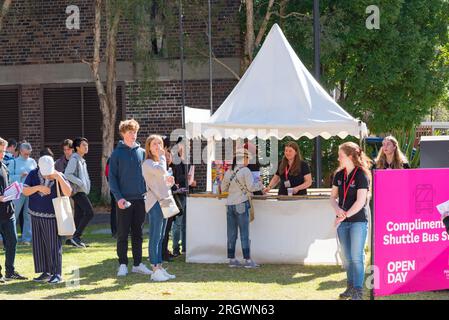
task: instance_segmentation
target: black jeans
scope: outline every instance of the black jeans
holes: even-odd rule
[[[119,260],[119,264],[123,264],[128,265],[128,259],[127,255],[128,247],[128,235],[131,230],[132,251],[134,266],[139,266],[142,260],[143,227],[146,215],[144,200],[128,200],[132,205],[128,208],[123,210],[117,207],[117,253]]]
[[[94,212],[93,207],[89,199],[85,193],[80,192],[75,194],[72,198],[74,201],[75,211],[74,218],[75,222],[76,230],[72,238],[81,238],[82,235],[85,229],[94,216]]]
[[[117,210],[117,206],[116,201],[112,193],[110,193],[111,201],[111,208],[110,215],[111,213],[110,219],[111,231],[112,235],[115,235],[117,232],[117,216],[116,214]]]
[[[174,217],[170,217],[167,221],[166,229],[162,247],[162,253],[164,260],[168,260],[169,256],[169,252],[168,247],[169,237],[172,226],[176,216]]]
[[[0,231],[4,238],[3,238],[5,250],[5,260],[6,274],[8,275],[14,273],[14,264],[16,252],[17,237],[16,226],[16,221],[14,215],[11,219],[5,220],[0,220]],[[1,271],[1,265],[0,267],[0,273]]]

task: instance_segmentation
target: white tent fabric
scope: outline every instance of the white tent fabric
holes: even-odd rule
[[[210,110],[208,109],[193,108],[185,106],[184,105],[185,125],[186,131],[188,138],[195,137],[200,137],[202,132],[202,124],[207,122],[210,117]]]
[[[237,139],[258,137],[264,139],[271,137],[279,139],[289,136],[297,139],[303,136],[310,138],[320,136],[327,139],[334,135],[344,138],[349,134],[360,138],[367,135],[367,129],[364,123],[355,119],[335,102],[314,78],[300,60],[286,39],[279,26],[275,24],[267,36],[265,42],[254,60],[242,78],[221,106],[201,129],[203,137],[216,139],[227,138]]]
[[[210,117],[210,109],[193,108],[184,106],[184,110],[185,124],[186,132],[185,133],[188,140],[195,138],[200,138],[205,127],[203,124],[207,122]],[[207,191],[212,191],[212,171],[211,164],[214,159],[215,161],[215,144],[212,137],[209,137],[207,143],[207,149],[206,153],[208,166],[207,167],[207,174],[206,178],[207,184]]]

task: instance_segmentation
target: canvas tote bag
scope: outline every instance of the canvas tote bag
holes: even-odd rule
[[[52,200],[57,222],[58,236],[73,236],[76,230],[75,224],[69,197],[65,196],[61,196],[60,192],[60,188],[58,180],[56,180],[57,197]]]

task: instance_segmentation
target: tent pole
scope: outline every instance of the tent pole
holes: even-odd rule
[[[211,19],[211,2],[212,1],[208,0],[208,36],[209,56],[209,74],[210,104],[210,113],[212,116],[213,112],[213,77],[212,52],[212,41],[211,30],[212,26]]]
[[[319,0],[314,0],[313,7],[313,19],[314,41],[314,75],[317,82],[320,82],[320,21]],[[317,136],[315,139],[315,148],[316,170],[316,188],[321,188],[322,172],[322,166],[321,143],[321,137]]]
[[[190,145],[190,140],[187,140],[186,128],[185,109],[185,92],[184,69],[184,42],[183,19],[183,11],[182,0],[179,0],[179,25],[180,47],[180,69],[181,85],[182,119],[182,127],[185,133],[185,139],[186,147],[189,142]],[[188,166],[190,158],[190,154],[186,154],[187,146],[184,150],[184,158],[186,159],[180,161],[184,161],[186,187],[187,191],[187,196],[189,193],[188,176],[189,166]]]

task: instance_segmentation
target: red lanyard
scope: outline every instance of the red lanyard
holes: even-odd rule
[[[289,180],[288,177],[289,170],[288,165],[285,169],[285,178],[287,182]]]
[[[356,167],[347,187],[346,186],[347,173],[345,168],[344,174],[343,189],[344,195],[343,202],[342,206],[344,206],[347,195],[348,192],[351,184],[354,181],[356,173],[357,173],[358,167]]]

